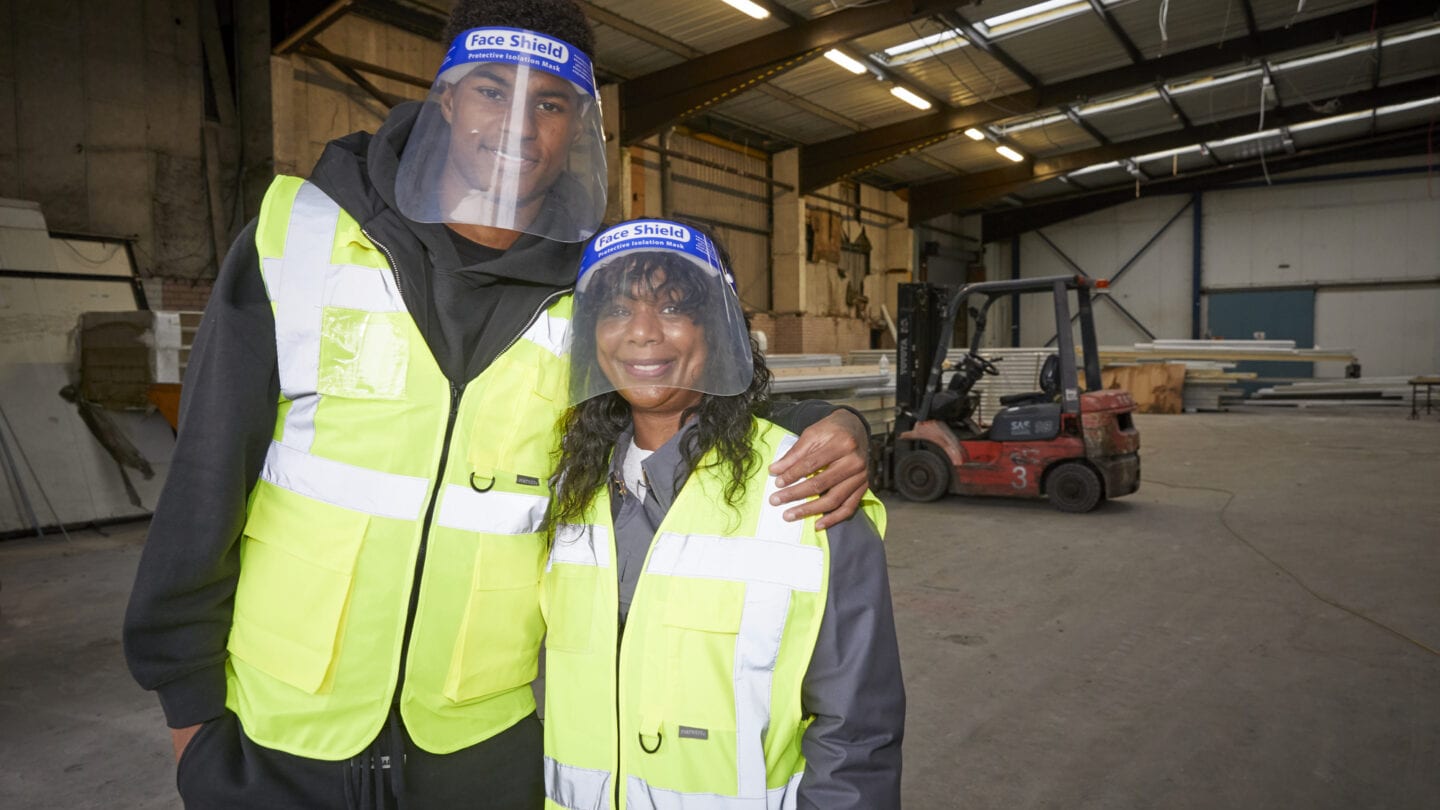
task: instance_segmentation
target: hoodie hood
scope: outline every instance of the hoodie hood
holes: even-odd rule
[[[524,234],[505,252],[470,244],[442,224],[416,222],[401,215],[395,205],[395,182],[400,160],[424,102],[408,102],[395,107],[375,134],[354,133],[329,143],[311,174],[311,181],[354,217],[368,236],[389,256],[409,311],[446,376],[462,384],[479,375],[529,324],[547,300],[573,286],[584,243],[562,243]]]

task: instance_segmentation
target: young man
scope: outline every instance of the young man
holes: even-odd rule
[[[604,210],[603,140],[587,54],[594,47],[584,15],[569,1],[461,1],[452,13],[448,35],[455,40],[426,103],[399,105],[375,135],[358,133],[331,143],[307,181],[279,177],[223,264],[187,373],[182,430],[126,615],[125,650],[136,681],[158,693],[174,736],[180,793],[190,807],[332,808],[404,801],[412,807],[535,807],[542,796],[541,737],[530,690],[542,628],[537,597],[545,547],[538,528],[549,499],[550,448],[565,399],[565,339],[575,267]],[[794,512],[835,511],[826,521],[851,515],[865,485],[856,419],[844,413],[822,419],[783,462],[792,500],[830,490]],[[817,405],[780,420],[798,428],[829,408]]]

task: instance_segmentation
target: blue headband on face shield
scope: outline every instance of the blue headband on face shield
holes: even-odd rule
[[[470,29],[455,38],[437,74],[437,81],[443,78],[454,81],[468,72],[468,67],[482,63],[498,63],[529,67],[541,70],[571,82],[593,99],[597,93],[591,60],[584,52],[564,41],[527,30],[502,27]]]
[[[637,252],[668,251],[682,254],[710,275],[723,277],[732,290],[737,289],[734,277],[724,266],[715,245],[706,235],[679,223],[655,218],[625,222],[600,232],[588,245],[583,256],[577,278],[577,290],[582,291],[587,286],[591,270],[621,255]]]

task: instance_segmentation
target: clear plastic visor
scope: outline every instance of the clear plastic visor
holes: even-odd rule
[[[574,404],[616,390],[636,408],[649,401],[663,405],[676,390],[724,396],[738,395],[748,388],[754,375],[750,341],[741,306],[725,272],[678,251],[638,250],[615,254],[587,268],[577,288],[573,324],[571,391]]]
[[[438,76],[403,151],[396,180],[396,200],[401,212],[415,221],[463,223],[516,230],[563,242],[585,241],[597,231],[605,210],[606,170],[601,113],[595,98],[581,86],[557,74],[524,64],[478,61],[452,66]]]

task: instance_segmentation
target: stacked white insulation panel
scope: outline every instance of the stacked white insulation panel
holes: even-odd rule
[[[1400,406],[1409,404],[1411,389],[1407,376],[1349,378],[1305,381],[1259,389],[1246,404],[1256,405],[1303,407],[1338,406]]]

